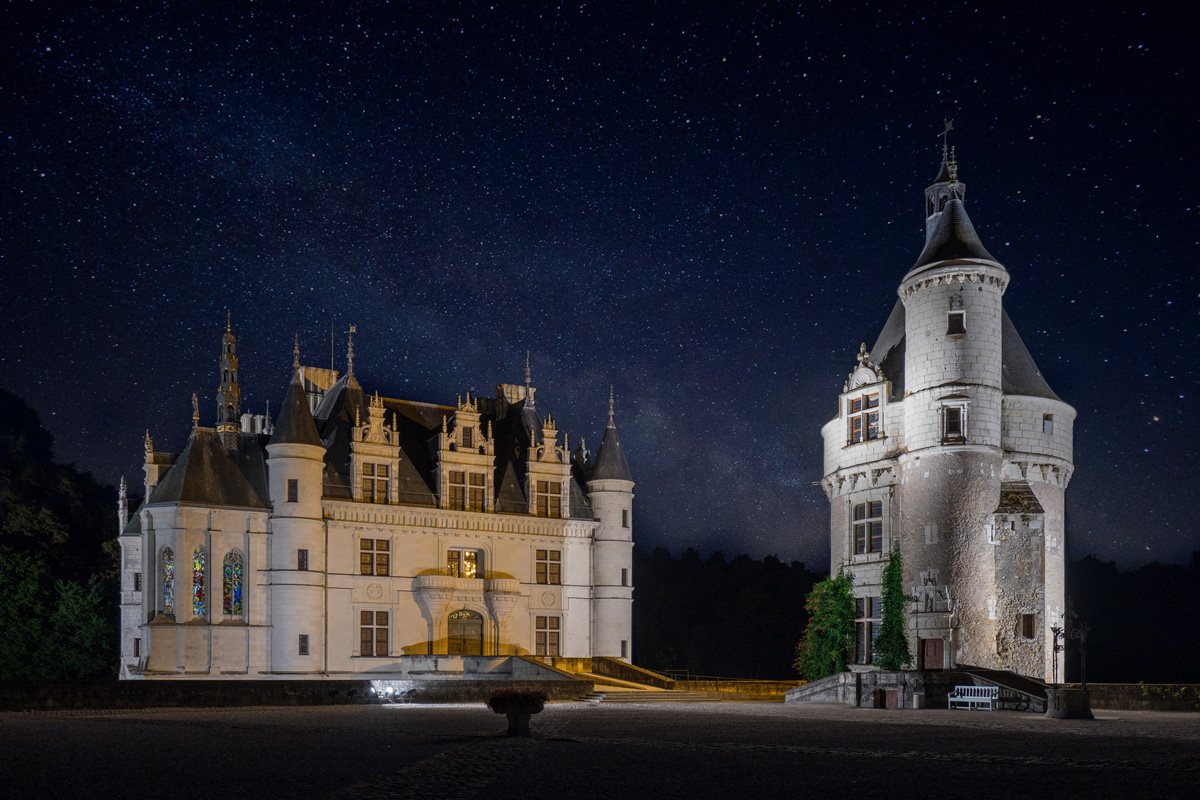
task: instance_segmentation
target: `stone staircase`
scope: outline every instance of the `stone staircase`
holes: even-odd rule
[[[637,704],[721,702],[705,693],[676,690],[629,690],[631,691],[608,692],[602,701],[606,704]]]

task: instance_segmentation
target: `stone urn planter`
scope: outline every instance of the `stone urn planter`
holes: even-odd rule
[[[1047,691],[1047,704],[1046,717],[1061,719],[1094,719],[1090,706],[1090,696],[1088,690],[1077,688],[1059,688],[1049,687]]]
[[[500,690],[492,694],[487,702],[488,707],[495,713],[506,715],[508,722],[507,736],[530,736],[529,721],[531,715],[539,713],[543,710],[547,697],[543,692],[536,691]]]

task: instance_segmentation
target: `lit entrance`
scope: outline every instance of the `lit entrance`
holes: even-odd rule
[[[940,638],[920,640],[921,663],[919,668],[925,670],[942,670],[944,667],[944,640]]]
[[[448,654],[455,655],[483,655],[483,618],[477,613],[467,610],[460,610],[450,613],[448,620]]]

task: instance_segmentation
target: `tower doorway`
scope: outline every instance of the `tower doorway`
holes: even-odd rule
[[[921,656],[921,662],[918,669],[931,671],[944,669],[944,640],[940,638],[921,639],[919,651]]]
[[[467,610],[458,610],[450,614],[448,620],[448,655],[483,655],[483,617],[477,613]]]

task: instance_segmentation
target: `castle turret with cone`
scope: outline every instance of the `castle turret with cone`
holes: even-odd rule
[[[821,428],[825,444],[824,488],[831,502],[831,568],[852,573],[857,597],[855,662],[865,667],[873,662],[873,638],[880,621],[881,569],[894,548],[903,556],[906,586],[914,598],[908,618],[910,647],[920,668],[940,669],[963,665],[1009,670],[1033,677],[1049,677],[1053,642],[1050,628],[1061,624],[1064,611],[1064,493],[1072,473],[1072,424],[1076,413],[1049,388],[1005,311],[1002,300],[1011,279],[1007,270],[983,245],[968,216],[955,152],[945,146],[938,176],[925,191],[926,240],[920,255],[899,282],[899,298],[872,349],[863,347],[838,399],[838,414]]]

